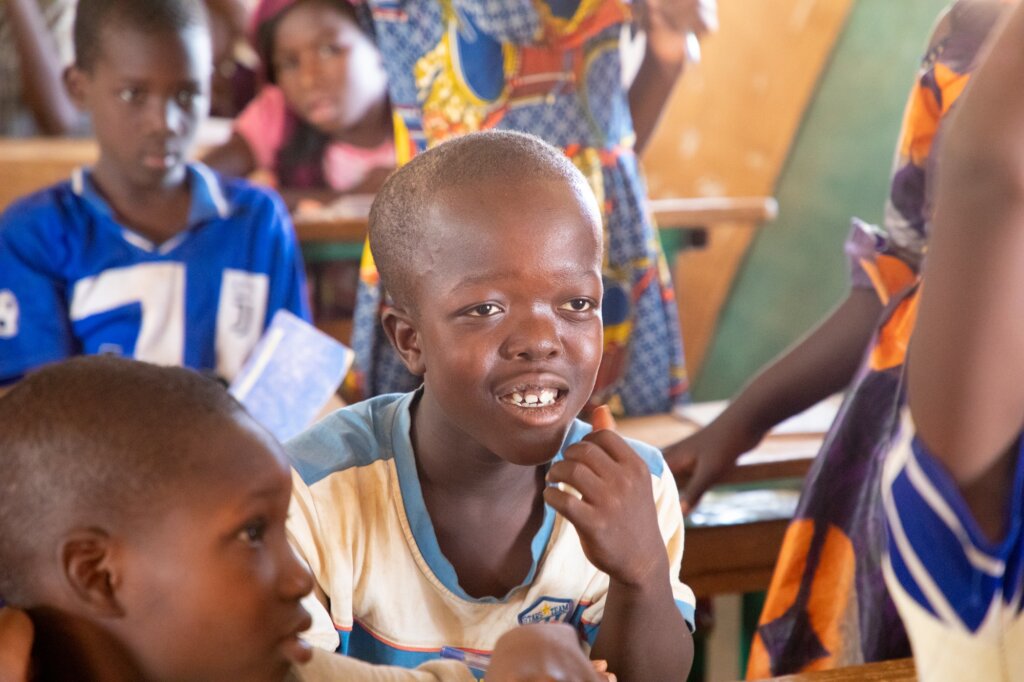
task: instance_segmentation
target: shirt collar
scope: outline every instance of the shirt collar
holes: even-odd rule
[[[219,178],[209,167],[195,161],[186,166],[187,178],[191,191],[191,204],[186,228],[177,236],[157,246],[140,235],[120,225],[117,220],[113,208],[100,193],[92,177],[92,169],[85,167],[79,167],[72,173],[71,186],[73,193],[83,199],[94,211],[106,217],[119,226],[125,239],[134,245],[149,251],[165,252],[177,246],[189,231],[208,221],[228,218],[232,212],[232,206],[226,197]]]

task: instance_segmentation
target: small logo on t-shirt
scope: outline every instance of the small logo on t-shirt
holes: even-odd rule
[[[560,599],[548,597],[541,597],[526,609],[518,614],[518,622],[523,625],[547,622],[561,622],[568,621],[572,613],[573,601],[569,599]]]
[[[19,324],[19,305],[17,299],[11,290],[5,289],[0,291],[0,338],[13,338],[18,334]]]

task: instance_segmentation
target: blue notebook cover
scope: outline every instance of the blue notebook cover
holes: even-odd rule
[[[308,426],[337,389],[354,359],[353,350],[286,310],[279,310],[229,388],[230,393],[241,402],[252,416],[282,442],[298,434]]]

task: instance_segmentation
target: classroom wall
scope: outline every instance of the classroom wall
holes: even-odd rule
[[[755,372],[798,338],[842,299],[847,289],[847,270],[842,248],[851,215],[878,222],[888,187],[889,167],[907,93],[934,17],[946,4],[945,0],[856,0],[835,43],[773,191],[781,207],[775,223],[757,230],[719,315],[718,324],[692,393],[696,399],[724,398],[734,393]],[[724,4],[751,0],[721,0]]]
[[[671,98],[665,115],[643,158],[651,197],[723,196],[771,196],[818,80],[855,0],[719,0],[721,30],[703,40],[703,58],[699,64],[689,64]],[[748,222],[718,222],[708,226],[711,236],[705,248],[684,251],[675,258],[673,271],[690,375],[696,376],[730,286],[758,226]]]

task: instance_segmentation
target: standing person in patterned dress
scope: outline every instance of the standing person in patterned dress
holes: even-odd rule
[[[774,425],[844,388],[848,394],[804,483],[803,493],[782,547],[752,647],[747,677],[753,679],[907,656],[911,653],[901,621],[883,583],[882,558],[886,543],[880,480],[883,465],[898,435],[898,412],[904,401],[903,362],[916,315],[919,278],[932,211],[935,170],[931,150],[946,117],[966,85],[987,36],[1011,3],[1007,0],[959,0],[951,4],[937,22],[907,104],[882,227],[855,221],[845,248],[851,264],[851,290],[845,301],[801,342],[751,380],[720,417],[698,433],[666,449],[666,458],[678,478],[685,509],[695,507],[704,491],[732,466],[739,455],[755,446]]]
[[[589,180],[602,208],[605,232],[604,301],[605,352],[592,404],[610,402],[630,415],[666,411],[688,394],[683,351],[670,275],[644,204],[646,194],[635,150],[648,139],[676,78],[685,66],[687,41],[717,27],[716,5],[713,0],[649,0],[639,7],[622,0],[369,0],[365,6],[388,72],[399,164],[452,136],[492,127],[531,133],[564,150]],[[405,370],[379,327],[380,308],[386,303],[369,250],[364,253],[353,337],[357,369],[348,381],[349,395],[363,397],[414,388],[419,381]],[[623,85],[619,46],[621,30],[636,20],[647,36],[646,50],[639,74],[628,91]],[[509,194],[508,202],[528,202],[530,198]]]

